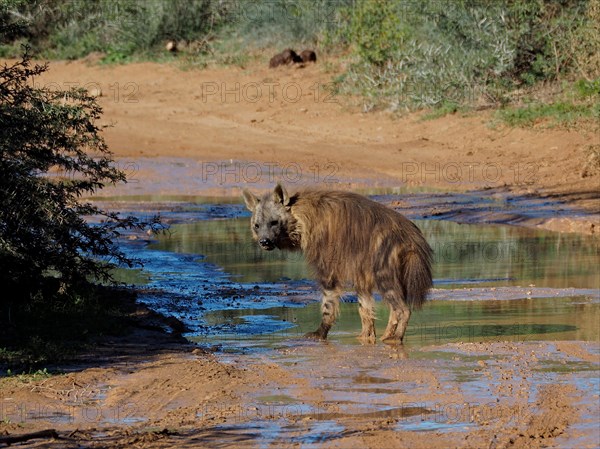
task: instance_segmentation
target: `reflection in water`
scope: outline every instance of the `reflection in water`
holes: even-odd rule
[[[600,255],[600,248],[598,240],[591,237],[574,234],[563,234],[510,226],[486,225],[462,225],[451,222],[430,220],[419,222],[435,252],[435,268],[436,278],[455,280],[474,279],[509,279],[496,285],[526,285],[533,284],[539,287],[549,287],[562,288],[570,287],[587,288],[600,288],[600,273],[597,268]]]
[[[600,288],[600,273],[597,267],[600,254],[599,243],[595,238],[573,234],[562,234],[509,226],[487,225],[462,225],[446,221],[425,220],[417,222],[434,250],[434,277],[439,285],[453,286],[466,284],[513,285],[564,288],[568,287],[585,288]],[[300,279],[312,277],[300,252],[263,251],[252,241],[248,217],[224,220],[205,221],[172,226],[172,235],[161,237],[158,243],[151,245],[152,249],[204,255],[205,261],[221,266],[228,272],[239,276],[238,280],[242,282],[270,282],[282,279]]]
[[[300,252],[292,252],[275,250],[268,252],[261,249],[252,239],[248,218],[236,219],[202,221],[190,224],[173,225],[170,230],[171,235],[161,237],[157,243],[148,248],[174,252],[200,254],[205,256],[204,260],[222,267],[229,273],[240,276],[239,281],[244,282],[270,282],[285,279],[298,279],[309,278],[310,274]]]
[[[422,310],[412,316],[405,338],[408,347],[457,342],[498,341],[571,340],[600,341],[600,330],[597,325],[600,320],[600,307],[592,300],[579,297],[562,297],[503,301],[433,301],[426,304]],[[205,313],[204,322],[215,331],[212,335],[194,338],[198,342],[222,342],[225,347],[238,348],[246,346],[277,346],[283,342],[303,338],[304,333],[314,330],[320,321],[320,304],[312,303],[304,307],[277,307],[266,309],[217,310]],[[360,344],[356,338],[361,328],[357,303],[342,302],[341,314],[329,338],[349,344]],[[382,334],[387,320],[387,309],[381,302],[376,303],[376,324],[378,336]]]

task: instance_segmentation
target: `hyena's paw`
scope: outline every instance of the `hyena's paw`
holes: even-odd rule
[[[326,335],[323,335],[322,332],[316,331],[312,332],[309,332],[304,335],[305,338],[322,341],[325,340],[326,340]]]
[[[384,343],[394,345],[402,345],[403,343],[403,339],[398,337],[398,336],[393,334],[391,335],[385,335],[381,337],[381,341]]]
[[[375,344],[376,342],[376,337],[375,333],[362,333],[357,336],[357,339],[363,344]]]

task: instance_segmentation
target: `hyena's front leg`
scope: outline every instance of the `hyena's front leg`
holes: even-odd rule
[[[333,325],[339,313],[339,303],[341,292],[339,289],[324,289],[321,307],[322,315],[322,321],[318,329],[314,332],[307,333],[305,336],[307,337],[325,340],[329,331]]]
[[[363,342],[373,344],[375,343],[376,335],[374,321],[375,317],[374,310],[374,298],[369,294],[359,294],[359,311],[362,327],[362,331],[358,338]]]

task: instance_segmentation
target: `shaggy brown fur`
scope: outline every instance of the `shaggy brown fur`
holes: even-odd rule
[[[312,62],[316,63],[317,59],[316,53],[312,50],[306,49],[307,50],[303,50],[300,54],[300,57],[304,63]]]
[[[273,191],[259,198],[244,189],[244,198],[248,209],[252,211],[251,226],[254,237],[265,250],[279,249],[302,250],[307,261],[314,271],[323,291],[321,326],[309,336],[325,339],[339,311],[339,300],[344,285],[351,284],[358,294],[362,331],[359,338],[371,343],[375,341],[373,290],[379,291],[390,309],[390,317],[382,340],[402,341],[413,308],[421,307],[432,284],[431,267],[432,251],[419,229],[408,219],[391,209],[357,194],[346,192],[311,190],[301,191],[290,196],[279,183]]]
[[[272,57],[269,63],[269,67],[272,68],[278,67],[280,65],[288,65],[294,63],[301,63],[302,59],[293,49],[287,49],[277,54]]]

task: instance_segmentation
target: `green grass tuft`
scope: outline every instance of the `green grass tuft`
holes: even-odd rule
[[[568,126],[592,118],[600,118],[600,110],[597,104],[577,104],[570,102],[558,102],[547,104],[530,104],[524,107],[508,107],[497,111],[497,117],[503,122],[510,126],[519,127],[530,127],[541,124],[549,127],[562,126]]]
[[[430,110],[430,111],[424,114],[421,118],[422,121],[434,120],[448,115],[454,114],[462,110],[464,112],[465,108],[456,103],[449,101],[445,101],[438,107]]]

